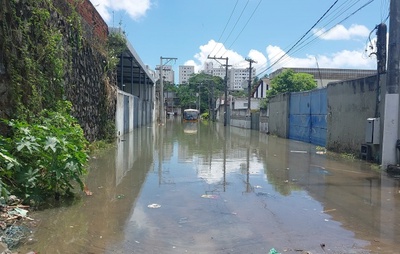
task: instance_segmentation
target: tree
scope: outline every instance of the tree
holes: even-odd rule
[[[219,96],[224,90],[224,84],[223,80],[219,77],[213,76],[203,73],[198,73],[189,78],[188,84],[181,84],[176,87],[176,94],[180,101],[180,106],[183,108],[195,108],[198,103],[198,99],[197,94],[200,94],[200,107],[201,111],[209,108],[211,98],[215,103],[215,98]]]
[[[306,91],[311,90],[317,87],[317,83],[316,82],[311,74],[303,73],[295,73],[292,69],[287,69],[275,77],[271,81],[271,89],[267,91],[267,98],[270,98],[276,95],[281,93],[292,92]]]

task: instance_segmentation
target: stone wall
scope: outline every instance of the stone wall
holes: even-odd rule
[[[71,101],[73,105],[73,116],[77,118],[84,131],[86,138],[90,141],[105,138],[115,122],[115,114],[117,91],[115,79],[115,73],[107,70],[107,60],[104,54],[105,50],[105,37],[107,33],[104,28],[105,23],[100,24],[101,30],[94,46],[93,39],[79,36],[79,28],[71,26],[71,24],[68,20],[74,8],[66,2],[62,0],[54,0],[49,8],[51,17],[49,22],[56,26],[63,35],[63,46],[65,55],[58,56],[67,59],[70,64],[65,70],[63,92],[66,99]],[[11,87],[7,71],[7,59],[0,58],[0,66],[6,66],[0,75],[0,118],[9,118],[13,109],[10,100]],[[29,8],[25,5],[20,6],[25,9],[19,12],[25,15],[31,15]],[[88,0],[83,2],[93,12],[94,8]],[[13,20],[5,20],[4,17],[0,17],[0,22],[13,22]],[[2,47],[0,47],[0,56],[4,56],[1,51]],[[95,17],[100,16],[96,11]],[[4,34],[0,34],[0,38],[3,38]]]
[[[84,42],[80,50],[73,50],[71,71],[66,73],[65,92],[66,98],[72,102],[73,106],[73,114],[80,122],[86,137],[91,141],[101,138],[106,134],[106,126],[111,122],[115,123],[115,115],[117,88],[111,76],[104,72],[104,65],[105,57],[91,46],[91,44]]]

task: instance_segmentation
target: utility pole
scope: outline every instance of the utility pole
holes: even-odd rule
[[[200,108],[201,102],[200,104],[201,96],[200,98],[201,90],[200,91],[202,84],[201,82],[199,85],[198,83],[198,106],[199,114],[201,112]]]
[[[224,81],[225,85],[224,90],[225,95],[224,104],[224,126],[228,125],[227,124],[227,103],[228,99],[227,96],[227,92],[228,72],[228,57],[225,58],[221,57],[212,57],[208,56],[208,59],[221,60],[225,60],[226,62],[226,64],[224,65],[226,69],[225,70],[225,77]]]
[[[399,95],[400,73],[400,65],[399,61],[400,49],[400,2],[397,0],[390,0],[390,10],[388,56],[388,64],[384,110],[383,136],[382,143],[382,165],[385,169],[390,164],[394,165],[398,163],[397,160],[396,143],[399,138]]]
[[[160,56],[160,65],[159,69],[160,73],[160,99],[159,120],[160,124],[164,124],[165,122],[165,117],[166,113],[164,109],[164,96],[163,79],[163,75],[162,70],[163,72],[163,66],[169,62],[173,60],[177,60],[177,58],[165,57]],[[163,60],[167,60],[165,64],[163,64]]]
[[[252,63],[256,63],[255,61],[249,58],[244,59],[249,62],[249,73],[248,90],[248,110],[249,112],[247,113],[250,113],[251,107],[251,91],[252,75]]]

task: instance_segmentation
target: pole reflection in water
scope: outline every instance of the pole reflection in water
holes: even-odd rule
[[[399,247],[397,240],[400,236],[399,191],[399,182],[373,170],[374,166],[362,161],[344,159],[338,156],[321,152],[316,146],[295,141],[277,138],[253,131],[210,123],[198,123],[187,131],[187,126],[177,119],[167,119],[166,125],[153,128],[143,128],[117,142],[116,147],[96,156],[91,162],[87,184],[94,193],[93,197],[84,197],[73,206],[51,209],[35,214],[41,221],[35,234],[37,242],[28,248],[43,253],[268,253],[272,247],[282,253],[297,253],[301,250],[316,253],[391,253]]]

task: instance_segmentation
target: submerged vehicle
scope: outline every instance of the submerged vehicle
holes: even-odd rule
[[[199,111],[195,109],[185,109],[183,113],[183,118],[182,118],[184,122],[197,122],[199,118]]]

